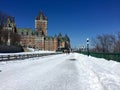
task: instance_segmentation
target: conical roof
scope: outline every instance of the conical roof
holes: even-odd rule
[[[46,18],[41,10],[39,14],[36,18],[36,20],[47,20],[47,16]]]

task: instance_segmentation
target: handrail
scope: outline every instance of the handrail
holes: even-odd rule
[[[0,61],[5,61],[18,60],[30,58],[39,57],[50,55],[51,55],[62,54],[60,53],[33,53],[29,54],[31,53],[27,54],[28,53],[24,54],[26,53],[22,54],[18,53],[20,54],[8,54],[0,55]]]
[[[100,58],[104,58],[108,60],[114,60],[120,62],[120,53],[105,53],[93,52],[89,52],[89,55],[95,57]],[[87,55],[88,52],[78,52],[86,55]]]

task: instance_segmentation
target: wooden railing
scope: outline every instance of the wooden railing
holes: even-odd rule
[[[17,54],[6,54],[0,55],[0,61],[4,61],[17,60],[21,60],[29,58],[40,57],[50,55],[62,54],[60,53],[37,53],[25,54],[26,53],[22,54],[23,53],[19,54],[21,53]]]

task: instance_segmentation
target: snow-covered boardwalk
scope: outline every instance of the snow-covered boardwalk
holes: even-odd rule
[[[0,76],[0,90],[120,90],[120,63],[112,61],[108,61],[103,59],[99,59],[92,57],[90,57],[75,53],[72,53],[68,55],[64,54],[47,56],[34,58],[29,59],[20,61],[14,61],[4,62],[0,62],[0,71],[1,69]]]

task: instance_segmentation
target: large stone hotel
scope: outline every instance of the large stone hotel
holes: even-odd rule
[[[63,36],[62,35],[60,32],[58,35],[52,36],[48,36],[47,34],[48,20],[43,13],[44,12],[40,12],[38,16],[35,19],[35,30],[33,30],[30,28],[17,28],[17,32],[21,37],[21,38],[20,42],[21,46],[25,47],[29,47],[41,50],[49,50],[54,51],[62,48],[63,50],[63,48],[68,49],[70,48],[70,40],[68,36],[67,35]]]

